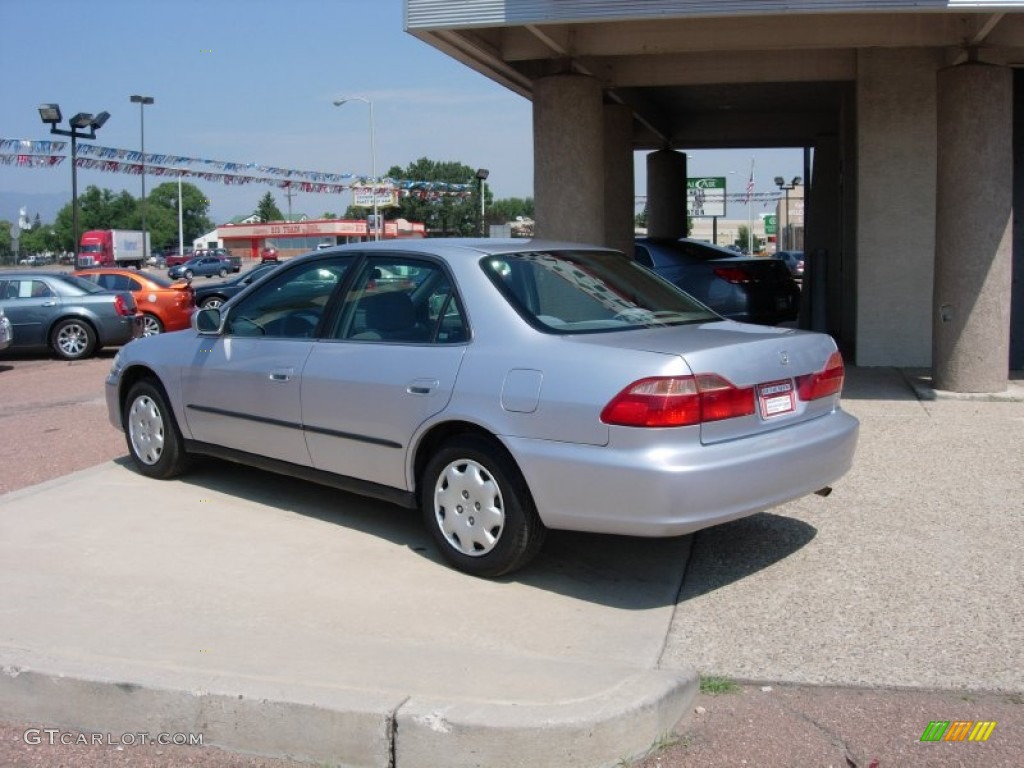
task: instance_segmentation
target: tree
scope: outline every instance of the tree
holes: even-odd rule
[[[162,183],[153,189],[147,196],[147,227],[150,232],[150,239],[153,247],[176,247],[178,243],[178,185],[176,181]],[[183,238],[185,243],[190,244],[197,238],[213,229],[214,223],[209,217],[209,201],[204,193],[192,183],[182,183],[181,188],[182,222]]]
[[[271,193],[268,191],[260,200],[254,213],[264,222],[275,221],[283,221],[284,217],[277,205]]]
[[[79,235],[85,231],[93,229],[138,229],[141,222],[141,216],[136,199],[125,190],[116,195],[110,189],[101,189],[91,184],[78,198],[79,216]],[[73,220],[72,203],[68,203],[57,214],[54,225],[54,230],[58,239],[58,248],[70,251],[78,250],[73,240]]]
[[[466,189],[456,192],[448,192],[441,190],[410,190],[409,194],[399,198],[399,205],[382,211],[385,219],[392,220],[398,218],[424,223],[431,235],[450,236],[470,236],[478,233],[480,208],[478,186],[475,169],[462,163],[451,161],[434,161],[427,158],[421,158],[403,169],[394,165],[387,173],[387,177],[413,181],[436,182],[442,185],[466,185]],[[350,207],[349,211],[355,214],[357,218],[365,218],[368,209],[359,208],[357,212]],[[486,194],[490,198],[489,189]]]
[[[534,219],[534,203],[533,198],[507,198],[494,200],[485,208],[485,217],[488,224],[503,224],[514,221],[519,217]]]

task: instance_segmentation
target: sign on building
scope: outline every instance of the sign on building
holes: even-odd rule
[[[367,186],[352,186],[353,200],[352,205],[358,207],[366,207],[370,208],[374,207],[374,190],[376,193],[376,206],[380,208],[398,205],[398,191],[392,188],[379,186],[374,188]]]
[[[697,218],[706,217],[726,217],[726,177],[698,177],[687,179],[687,205],[689,216]]]

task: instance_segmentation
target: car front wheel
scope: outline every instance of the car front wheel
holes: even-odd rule
[[[147,313],[143,315],[143,336],[150,336],[157,335],[163,332],[163,326],[160,320],[156,316]]]
[[[95,332],[89,323],[83,320],[72,318],[61,321],[54,327],[51,338],[51,345],[58,356],[66,360],[77,360],[90,356],[96,348],[97,340]]]
[[[184,449],[184,442],[175,420],[171,409],[161,388],[149,380],[141,380],[131,387],[123,407],[122,422],[130,455],[137,469],[146,476],[162,479],[171,478],[182,473],[188,467],[189,459]]]
[[[467,435],[449,441],[431,458],[424,472],[421,487],[421,507],[425,523],[444,557],[458,569],[476,576],[494,578],[514,571],[524,566],[537,554],[545,538],[546,530],[537,513],[527,486],[514,462],[501,445],[492,440],[474,435]]]

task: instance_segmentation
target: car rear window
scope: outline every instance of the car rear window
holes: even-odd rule
[[[87,280],[71,275],[56,275],[55,279],[67,285],[70,289],[67,293],[74,295],[105,293],[106,289],[102,288]]]
[[[606,332],[707,322],[719,319],[712,311],[672,285],[617,252],[581,251],[531,251],[519,253],[487,256],[480,264],[502,294],[531,325],[546,332],[563,334]]]

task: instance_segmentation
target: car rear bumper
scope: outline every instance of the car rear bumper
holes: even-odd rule
[[[98,325],[98,338],[101,346],[117,346],[125,344],[143,335],[143,316],[140,312],[130,317],[119,316],[112,319],[105,319]]]
[[[673,430],[664,430],[665,442],[636,446],[596,446],[517,438],[503,438],[525,476],[542,520],[550,528],[647,537],[665,537],[685,534],[759,512],[821,489],[841,478],[851,467],[859,430],[858,420],[838,409],[823,417],[767,433],[714,445],[702,445],[695,441],[672,441]]]

